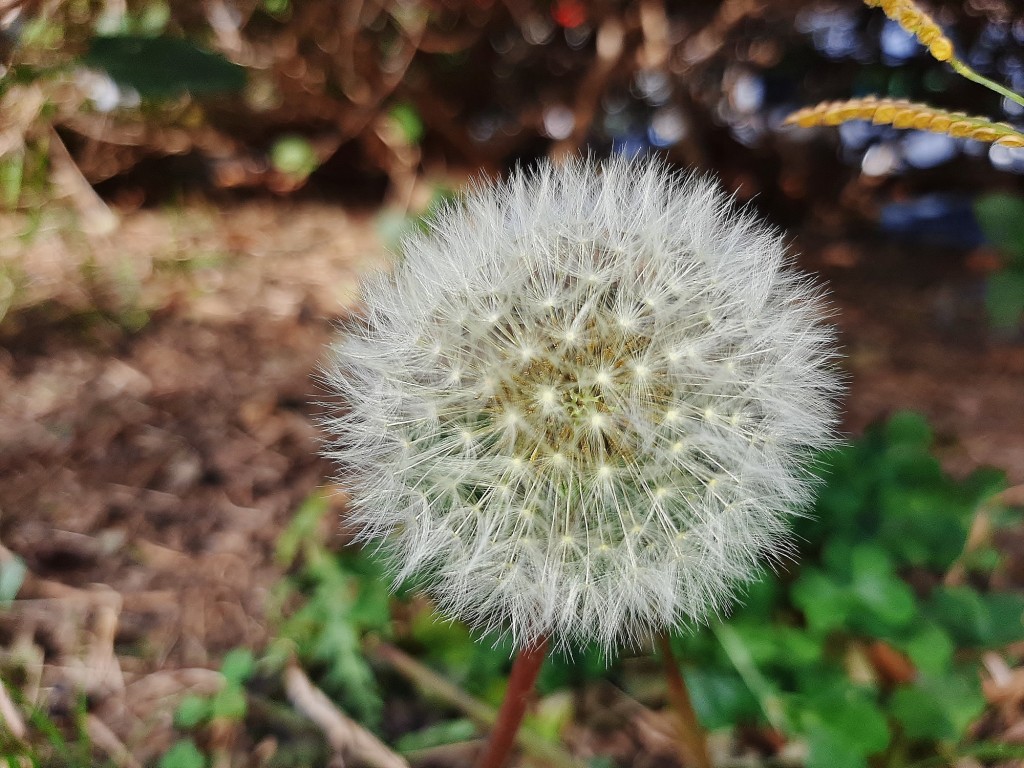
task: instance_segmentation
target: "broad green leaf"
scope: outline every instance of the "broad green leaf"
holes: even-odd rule
[[[191,739],[177,741],[161,758],[158,764],[159,768],[204,768],[207,764],[206,759]]]
[[[234,686],[227,686],[215,694],[210,701],[210,712],[211,718],[235,721],[240,721],[246,716],[247,704],[244,690]]]
[[[988,279],[986,298],[986,306],[990,319],[994,326],[1001,328],[1012,329],[1018,326],[1024,314],[1024,268],[1007,268],[990,275]]]
[[[21,197],[24,178],[24,157],[22,152],[13,152],[4,157],[0,158],[0,201],[5,208],[13,208],[17,205]]]
[[[252,674],[255,666],[255,662],[252,652],[247,649],[237,648],[227,653],[222,661],[221,672],[229,685],[242,685]]]
[[[809,733],[809,753],[805,768],[868,768],[867,755],[855,746],[851,747],[848,741],[826,727],[818,726]]]
[[[810,736],[812,756],[808,764],[825,766],[826,756],[839,760],[839,765],[847,765],[840,753],[846,752],[859,758],[875,754],[885,749],[890,741],[889,725],[872,692],[845,681],[822,686],[803,699],[799,718],[804,731]],[[817,745],[817,757],[813,756]]]
[[[388,116],[398,127],[406,144],[411,145],[418,145],[422,139],[424,132],[424,126],[417,110],[411,104],[401,103],[396,105],[389,111]]]
[[[869,545],[861,545],[854,550],[852,558],[852,577],[851,588],[864,610],[853,613],[861,625],[872,631],[883,632],[888,629],[904,626],[916,617],[916,602],[910,587],[895,574],[891,559],[882,549]]]
[[[982,595],[982,601],[988,611],[991,628],[989,634],[981,641],[985,646],[994,647],[1006,645],[1024,640],[1024,594],[1013,592],[993,592]]]
[[[901,686],[893,694],[889,702],[889,709],[892,715],[899,723],[906,737],[910,739],[955,740],[959,735],[944,709],[941,697],[937,697],[931,692],[916,686]]]
[[[0,607],[8,605],[15,599],[24,581],[27,571],[24,561],[15,554],[0,562]]]
[[[931,429],[924,417],[918,413],[911,411],[898,411],[891,416],[884,426],[884,436],[888,443],[926,449],[931,445],[933,437]]]
[[[1017,593],[1002,593],[980,594],[966,586],[954,587],[942,587],[935,590],[927,606],[928,612],[936,622],[949,632],[959,645],[966,647],[998,647],[1024,639],[1024,595]]]
[[[969,587],[940,587],[934,591],[927,605],[927,610],[934,620],[950,634],[959,646],[973,646],[983,643],[983,639],[991,634],[991,618],[978,593]]]
[[[210,706],[209,699],[195,695],[187,695],[180,702],[174,714],[174,722],[177,727],[185,729],[194,728],[210,717]]]
[[[974,207],[975,216],[986,238],[995,246],[1016,260],[1024,262],[1024,198],[1006,193],[990,193],[979,197],[975,202]]]
[[[981,714],[985,706],[977,672],[968,671],[935,676],[924,675],[913,684],[896,688],[889,700],[889,711],[900,723],[906,735],[913,739],[925,739],[957,741],[963,738],[967,729]]]
[[[143,98],[152,99],[172,98],[186,92],[194,95],[238,92],[244,87],[246,80],[245,70],[218,54],[204,50],[188,40],[175,37],[149,37],[127,35],[112,37],[94,37],[82,61],[86,66],[105,71],[118,85],[134,88]]]
[[[394,747],[398,752],[405,754],[416,751],[453,743],[467,741],[478,736],[478,728],[471,720],[463,719],[448,720],[428,726],[417,731],[404,734],[395,742]]]
[[[291,566],[298,555],[302,546],[308,542],[318,541],[318,525],[328,509],[327,501],[321,493],[314,493],[303,501],[293,515],[287,527],[278,539],[276,551],[276,559],[279,565],[286,567]]]
[[[812,631],[823,634],[839,628],[845,624],[851,605],[850,597],[846,589],[815,568],[805,568],[800,578],[792,587],[791,594],[794,604],[803,611],[807,624]]]
[[[898,644],[907,654],[917,669],[923,674],[937,676],[948,672],[952,664],[955,647],[948,634],[934,623],[924,623],[912,636]]]
[[[290,135],[278,138],[274,143],[270,152],[270,161],[274,168],[284,174],[300,179],[306,179],[319,166],[319,159],[313,147],[307,139],[301,136]]]
[[[692,668],[686,670],[685,677],[694,708],[702,725],[707,729],[714,730],[756,721],[760,715],[760,704],[737,673],[729,670],[717,669]]]

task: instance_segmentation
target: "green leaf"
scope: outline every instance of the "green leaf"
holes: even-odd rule
[[[17,554],[0,561],[0,606],[9,605],[16,597],[24,581],[27,570],[23,560]]]
[[[933,693],[916,686],[902,686],[893,693],[889,703],[889,708],[892,715],[900,724],[906,737],[913,739],[955,740],[959,735],[944,710],[940,697],[936,697]]]
[[[998,647],[1024,639],[1024,595],[1016,593],[995,593],[982,595],[967,586],[954,587],[941,587],[935,590],[928,603],[927,610],[934,620],[948,632],[959,645],[967,647]]]
[[[238,648],[226,653],[221,665],[221,673],[225,678],[229,685],[241,685],[252,675],[255,665],[253,654],[248,649]]]
[[[0,159],[0,203],[7,208],[14,208],[20,201],[24,178],[24,157],[22,152],[13,152]]]
[[[187,695],[180,702],[175,712],[174,719],[175,725],[180,728],[187,729],[196,727],[209,718],[210,714],[210,705],[208,699],[194,695]]]
[[[955,650],[954,644],[949,635],[934,623],[927,623],[914,633],[910,638],[898,644],[906,652],[916,668],[923,674],[937,676],[948,672],[951,667]]]
[[[988,613],[991,624],[991,628],[987,636],[981,640],[983,644],[990,647],[1004,646],[1024,640],[1024,594],[1007,592],[994,592],[983,594],[982,601]]]
[[[105,71],[118,85],[134,88],[143,98],[152,99],[172,98],[186,92],[194,95],[238,92],[245,86],[246,78],[245,70],[222,56],[199,48],[189,40],[173,37],[147,37],[127,35],[123,36],[93,38],[82,61],[86,66]]]
[[[760,714],[760,705],[741,678],[734,671],[719,669],[693,668],[685,670],[685,678],[694,708],[703,727],[712,730],[733,726],[746,722],[755,722]]]
[[[210,701],[210,710],[211,718],[235,721],[240,721],[246,716],[247,704],[244,691],[238,687],[228,686],[215,694]]]
[[[1024,312],[1024,269],[1014,269],[1008,268],[989,275],[986,296],[986,306],[989,317],[993,325],[999,328],[1012,329],[1018,326]]]
[[[891,416],[884,426],[884,437],[890,444],[927,449],[931,444],[933,437],[932,431],[926,420],[921,414],[910,411],[898,411]]]
[[[270,160],[275,169],[290,176],[301,179],[306,179],[318,167],[320,162],[313,147],[305,137],[292,135],[278,138],[273,145],[270,152]]]
[[[405,734],[396,741],[394,747],[399,752],[405,754],[442,745],[465,741],[475,738],[478,734],[477,726],[470,720],[462,719],[444,721],[426,727],[417,731]]]
[[[867,757],[865,753],[858,749],[855,744],[852,748],[847,740],[826,727],[815,727],[809,735],[809,753],[805,768],[867,768]]]
[[[197,748],[193,741],[189,739],[176,742],[161,758],[158,764],[159,768],[203,768],[207,765],[205,757]]]
[[[278,564],[283,567],[288,567],[292,565],[299,553],[300,549],[305,543],[318,541],[318,526],[328,509],[327,499],[319,492],[312,494],[303,501],[292,516],[287,528],[283,531],[278,540],[275,556]]]
[[[905,626],[916,618],[917,610],[915,598],[909,586],[895,574],[891,558],[881,548],[870,545],[860,545],[853,551],[851,566],[851,587],[863,610],[853,612],[860,625],[875,633],[883,634],[887,629]]]
[[[415,107],[406,103],[395,104],[387,115],[398,127],[406,144],[411,145],[418,145],[424,135],[424,127],[421,119]]]
[[[934,591],[927,605],[927,610],[934,620],[949,633],[957,644],[964,646],[973,646],[981,643],[991,633],[990,617],[978,593],[974,590],[967,587],[940,587]]]
[[[290,8],[290,0],[263,0],[263,7],[268,13],[276,16],[284,14]]]
[[[985,700],[981,690],[977,672],[971,670],[960,673],[952,673],[936,676],[924,675],[912,685],[902,686],[895,690],[889,700],[889,711],[901,724],[906,735],[911,739],[956,741],[962,738],[971,724],[985,709]]]
[[[889,744],[890,736],[888,721],[871,692],[845,681],[838,681],[828,685],[824,685],[802,700],[800,720],[809,736],[812,755],[807,765],[826,766],[826,757],[838,760],[839,765],[863,765],[862,758],[883,751]],[[850,757],[843,757],[842,753],[849,753]],[[849,763],[844,760],[856,760]]]
[[[1004,193],[990,193],[980,197],[975,201],[974,210],[976,218],[987,239],[998,248],[1017,261],[1024,261],[1024,198]]]
[[[844,626],[851,606],[851,600],[847,590],[820,571],[812,567],[807,567],[791,589],[791,595],[794,605],[802,610],[809,628],[816,633],[824,634]]]

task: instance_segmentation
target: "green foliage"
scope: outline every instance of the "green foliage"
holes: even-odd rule
[[[1024,198],[1006,193],[991,193],[978,198],[974,206],[975,215],[987,239],[1007,257],[1007,263],[1004,268],[989,277],[986,298],[986,305],[991,322],[998,328],[1017,329],[1024,315]]]
[[[27,573],[27,569],[22,558],[12,554],[0,560],[0,607],[7,606],[13,601],[21,587]]]
[[[171,98],[187,92],[196,95],[239,92],[246,83],[245,70],[217,54],[201,49],[189,40],[172,37],[151,37],[134,35],[98,37],[92,39],[88,50],[82,60],[85,65],[104,71],[119,85],[133,88],[145,99],[162,99]]]
[[[983,505],[991,521],[998,522],[998,510],[989,500],[1004,486],[1001,474],[982,470],[958,483],[944,473],[931,450],[933,433],[920,415],[899,413],[853,442],[818,457],[813,470],[822,478],[813,514],[799,520],[795,532],[802,551],[798,565],[754,584],[729,620],[673,638],[698,716],[709,730],[764,723],[805,746],[807,768],[901,768],[968,753],[981,747],[962,743],[968,728],[983,709],[977,651],[1024,640],[1024,596],[943,583],[952,566],[966,568],[974,585],[1000,567],[998,554],[989,547],[978,571],[964,550],[973,519]],[[305,601],[284,620],[282,631],[305,662],[313,664],[340,702],[366,723],[377,723],[383,698],[382,683],[363,657],[361,639],[366,632],[389,634],[391,610],[402,616],[395,640],[462,689],[495,705],[502,697],[512,652],[506,637],[475,638],[464,625],[439,619],[426,600],[401,595],[390,600],[381,560],[358,551],[329,552],[320,539],[326,502],[316,495],[301,507],[278,545],[282,565],[302,564],[288,582],[287,600],[302,595]],[[586,649],[570,658],[553,656],[545,662],[538,685],[542,700],[552,702],[547,719],[543,707],[529,727],[554,739],[572,710],[564,691],[600,677],[622,677],[623,667],[609,667],[596,649]],[[398,749],[409,752],[473,737],[472,724],[462,719],[442,719],[400,739]],[[901,662],[904,674],[894,674],[873,657],[880,649]]]
[[[15,703],[28,711],[29,739],[25,741],[14,739],[6,728],[4,720],[0,717],[0,765],[21,767],[30,765],[34,768],[105,768],[111,764],[109,760],[96,760],[85,722],[87,714],[85,696],[77,696],[69,714],[58,717],[59,721],[45,707],[26,707],[17,688],[7,688]]]
[[[983,470],[959,484],[944,474],[930,450],[932,435],[927,423],[917,415],[901,412],[857,441],[820,457],[816,469],[823,479],[813,516],[799,522],[796,532],[802,546],[801,568],[760,583],[726,624],[674,641],[698,672],[689,675],[695,705],[703,722],[711,728],[762,719],[808,744],[808,768],[906,765],[904,758],[952,750],[984,707],[976,657],[956,653],[957,649],[989,648],[1024,639],[1024,596],[942,585],[942,576],[960,559],[974,515],[982,504],[1003,486],[1001,475]],[[872,662],[870,650],[879,643],[905,657],[910,677],[887,677],[885,669]],[[717,689],[703,683],[708,677],[722,680]],[[741,686],[757,701],[740,695]],[[707,642],[712,633],[719,644]]]
[[[472,721],[462,718],[451,720],[447,720],[403,736],[394,744],[394,748],[399,752],[404,754],[441,745],[470,740],[478,736],[478,729]]]
[[[191,739],[177,741],[161,758],[158,764],[159,768],[204,768],[207,764],[206,759]]]
[[[288,135],[278,138],[273,145],[270,152],[271,163],[276,170],[298,180],[304,180],[318,167],[319,163],[316,153],[309,141],[301,136]]]
[[[457,205],[457,193],[446,187],[438,186],[433,189],[431,198],[425,211],[420,215],[410,215],[404,211],[384,209],[377,217],[376,228],[382,241],[390,252],[401,255],[403,239],[416,232],[426,232],[439,211],[448,205]]]
[[[224,686],[210,697],[187,695],[179,703],[174,715],[174,725],[181,730],[198,730],[213,723],[242,722],[247,715],[247,704],[245,685],[255,671],[256,663],[252,653],[246,649],[234,649],[224,656],[220,670],[224,680]],[[177,742],[163,755],[159,763],[159,768],[202,768],[208,763],[191,739],[184,739]]]
[[[379,724],[383,700],[372,671],[362,652],[362,636],[369,631],[388,634],[391,622],[388,582],[383,578],[380,563],[360,549],[347,550],[340,555],[330,552],[314,533],[327,510],[326,501],[320,496],[313,496],[305,502],[279,543],[278,562],[289,566],[300,554],[302,562],[297,573],[282,583],[277,597],[281,604],[300,594],[306,596],[303,605],[282,619],[278,635],[292,643],[299,658],[322,672],[322,683],[325,689],[337,695],[347,711],[367,725]]]
[[[399,103],[392,107],[388,114],[389,118],[398,129],[405,143],[409,145],[418,145],[422,139],[424,132],[424,125],[415,107],[407,103]]]
[[[990,193],[979,197],[974,206],[975,215],[987,238],[1010,257],[1016,263],[1024,264],[1024,199],[1012,194],[1002,193]]]

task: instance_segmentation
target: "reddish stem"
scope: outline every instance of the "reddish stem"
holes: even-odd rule
[[[705,733],[697,718],[683,677],[680,672],[667,634],[661,633],[657,638],[667,680],[669,699],[677,715],[684,755],[689,757],[700,768],[712,768],[712,763],[708,752]]]
[[[492,730],[490,738],[482,754],[477,760],[476,768],[501,768],[507,760],[533,690],[535,682],[545,657],[548,641],[543,635],[531,644],[518,652],[514,661],[505,695]]]

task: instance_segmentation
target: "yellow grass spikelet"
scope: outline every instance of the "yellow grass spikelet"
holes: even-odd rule
[[[952,60],[955,52],[952,43],[932,17],[924,11],[912,0],[863,0],[870,7],[880,7],[889,18],[895,21],[904,29],[915,36],[921,44],[927,47],[930,53],[936,59],[944,62]]]
[[[993,122],[986,117],[969,116],[961,112],[949,112],[926,105],[903,100],[885,99],[870,96],[846,101],[823,102],[817,105],[799,110],[786,117],[785,124],[803,127],[833,126],[853,120],[869,120],[875,124],[890,125],[896,128],[924,130],[948,135],[957,138],[965,138],[1012,147],[1024,147],[1024,134],[1007,123]]]

